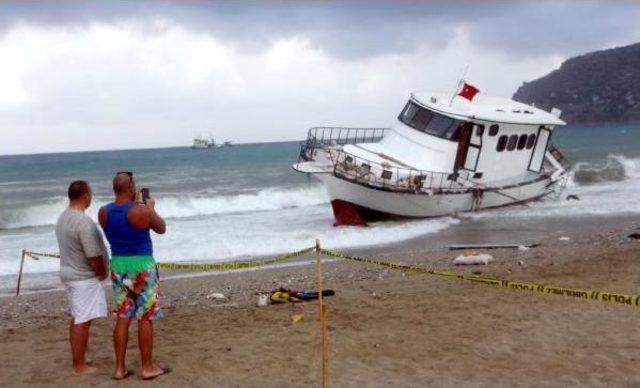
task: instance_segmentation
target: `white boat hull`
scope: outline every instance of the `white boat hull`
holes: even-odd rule
[[[352,222],[343,222],[343,216],[335,205],[335,201],[340,201],[355,205],[364,221],[371,221],[367,215],[367,209],[377,213],[375,219],[385,218],[384,214],[390,218],[421,218],[443,216],[464,212],[510,205],[539,199],[551,192],[547,187],[552,181],[548,178],[525,184],[499,189],[484,190],[480,199],[470,192],[456,193],[424,194],[402,193],[373,188],[354,183],[335,177],[332,173],[316,174],[326,186],[332,202],[336,219],[336,224],[348,224]]]

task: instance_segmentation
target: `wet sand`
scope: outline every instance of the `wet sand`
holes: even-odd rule
[[[640,386],[640,331],[636,328],[640,311],[632,307],[525,292],[435,277],[411,274],[335,259],[324,264],[325,286],[336,291],[336,296],[325,299],[329,307],[330,378],[331,386],[559,386],[578,385],[601,386]],[[298,289],[315,288],[315,267],[297,266],[284,268],[164,281],[163,300],[168,317],[156,323],[156,358],[161,364],[171,366],[174,372],[156,379],[155,385],[222,386],[317,386],[320,378],[320,327],[316,302],[256,307],[254,293],[282,286]],[[563,286],[589,288],[632,294],[640,293],[640,241],[623,238],[638,226],[631,222],[620,222],[617,226],[592,224],[578,232],[567,233],[561,226],[541,240],[542,246],[526,251],[507,249],[485,251],[497,259],[487,266],[450,267],[450,262],[458,253],[412,242],[399,246],[365,250],[388,260],[455,271]],[[99,385],[140,385],[136,331],[132,330],[128,363],[137,375],[120,384],[109,380],[113,366],[110,333],[114,323],[111,318],[94,322],[89,353],[99,373],[83,377],[71,377],[67,335],[68,315],[64,296],[60,291],[0,299],[0,386],[18,386],[36,384],[59,386],[74,384]],[[225,294],[225,301],[207,298],[213,291]],[[303,321],[292,323],[293,313],[304,313]],[[557,240],[560,235],[571,237],[569,241]]]

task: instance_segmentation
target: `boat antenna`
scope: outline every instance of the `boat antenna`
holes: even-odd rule
[[[461,77],[459,79],[456,88],[453,93],[450,101],[449,106],[451,106],[455,97],[459,91],[466,75],[469,67],[469,64],[466,64],[466,65],[463,72]]]

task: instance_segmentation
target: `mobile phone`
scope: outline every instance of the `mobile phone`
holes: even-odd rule
[[[150,192],[149,188],[142,188],[141,191],[141,195],[143,203],[146,203],[148,198],[149,198],[150,194]]]

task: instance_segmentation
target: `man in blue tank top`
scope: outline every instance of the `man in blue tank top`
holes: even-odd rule
[[[136,189],[132,172],[117,173],[113,180],[113,188],[115,195],[115,201],[101,208],[98,214],[99,222],[103,229],[111,248],[110,276],[112,283],[117,319],[113,334],[116,365],[113,379],[120,380],[129,376],[131,372],[126,370],[125,359],[128,340],[128,331],[132,319],[138,317],[138,335],[141,357],[142,379],[152,379],[169,371],[157,366],[152,360],[153,338],[153,330],[152,321],[163,316],[158,299],[158,280],[153,251],[150,230],[163,235],[166,230],[165,220],[155,211],[155,200],[149,197],[144,204],[140,199],[140,194]]]

